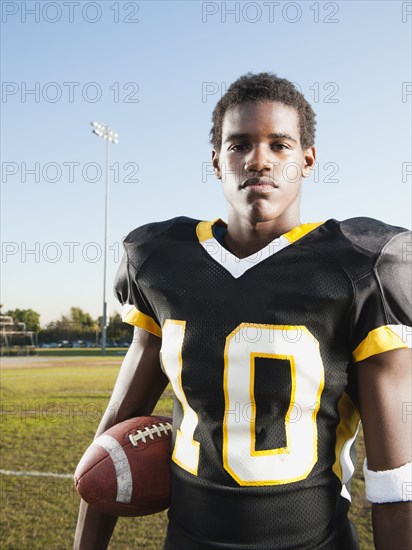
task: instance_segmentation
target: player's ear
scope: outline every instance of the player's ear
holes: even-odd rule
[[[302,169],[302,176],[306,178],[310,175],[311,171],[314,167],[316,160],[316,151],[315,146],[312,146],[304,150],[304,163]]]
[[[221,172],[219,164],[219,154],[216,150],[212,149],[212,164],[215,175],[218,179],[221,179]]]

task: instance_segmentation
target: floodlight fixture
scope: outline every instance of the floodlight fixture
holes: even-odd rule
[[[106,297],[107,275],[108,235],[108,222],[109,200],[109,143],[118,144],[118,133],[108,126],[97,121],[92,121],[93,133],[99,137],[101,137],[106,140],[106,174],[105,197],[105,226],[104,249],[104,264],[103,287],[103,311],[101,327],[102,331],[101,345],[102,353],[106,354],[107,328],[107,306]]]
[[[118,142],[118,133],[111,129],[108,125],[100,123],[96,121],[90,122],[93,127],[93,133],[109,141],[109,142],[117,144]]]

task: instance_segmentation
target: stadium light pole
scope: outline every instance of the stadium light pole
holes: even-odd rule
[[[102,335],[101,346],[102,353],[106,354],[107,316],[106,287],[107,285],[107,258],[108,236],[108,221],[109,199],[109,143],[118,144],[118,133],[111,129],[108,125],[93,121],[91,124],[93,128],[93,133],[99,137],[101,137],[106,140],[106,173],[105,196],[105,225],[104,248],[103,254],[104,260],[103,291],[103,310],[101,330]]]

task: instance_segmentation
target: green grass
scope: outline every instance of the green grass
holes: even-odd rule
[[[12,363],[4,362],[5,367],[2,372],[2,411],[1,422],[2,434],[1,468],[5,470],[72,473],[84,451],[91,442],[102,413],[107,405],[121,362],[122,357],[98,356],[73,358],[65,363],[64,355],[56,358],[51,357],[16,360]],[[2,530],[0,545],[1,550],[14,550],[72,549],[79,499],[70,479],[59,479],[47,477],[22,477],[1,475],[1,508]],[[142,518],[120,518],[109,548],[116,550],[161,550],[166,528],[166,512]],[[362,550],[373,550],[368,504],[364,498],[363,480],[358,466],[353,491],[352,516],[356,522],[362,543]],[[170,414],[172,406],[171,392],[168,388],[156,409],[156,414]],[[364,453],[361,439],[358,445],[360,463]]]
[[[97,348],[36,348],[36,355],[43,357],[60,357],[67,356],[65,357],[87,356],[87,357],[94,356],[104,356],[102,353],[101,348],[95,347]],[[106,348],[105,356],[122,356],[127,352],[127,348],[121,348]]]
[[[32,363],[11,368],[4,369],[2,373],[2,443],[1,468],[5,470],[72,473],[84,451],[91,442],[101,416],[106,407],[120,366],[121,358],[105,357],[90,357],[84,359],[80,357],[68,364],[61,360],[49,358],[42,363]],[[1,500],[2,532],[0,546],[2,550],[71,549],[78,511],[79,498],[70,479],[6,476],[1,476]],[[120,518],[110,548],[123,550],[141,548],[156,550],[162,547],[165,534],[166,519],[164,513],[142,518]],[[172,401],[169,391],[156,408],[158,414],[171,414]]]

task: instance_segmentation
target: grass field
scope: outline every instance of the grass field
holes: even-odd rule
[[[89,357],[94,356],[102,356],[101,348],[36,348],[36,355],[40,357],[52,356],[59,357],[76,357],[85,356]],[[105,356],[112,356],[117,357],[126,355],[127,348],[117,348],[106,348]]]
[[[97,356],[81,357],[70,354],[70,356],[52,357],[47,356],[2,358],[1,470],[13,471],[14,475],[1,475],[1,512],[2,528],[0,546],[2,550],[72,549],[79,500],[70,478],[18,475],[17,472],[49,472],[61,474],[72,474],[78,461],[92,439],[100,418],[107,404],[122,358],[114,356],[101,357]],[[166,513],[141,518],[120,518],[110,546],[114,550],[161,550],[165,533]],[[368,503],[364,497],[363,483],[359,465],[352,491],[353,495],[352,517],[357,524],[362,550],[373,550]],[[157,414],[170,414],[172,407],[171,393],[168,388],[156,409]],[[360,439],[358,443],[359,464],[363,458],[363,446]]]

